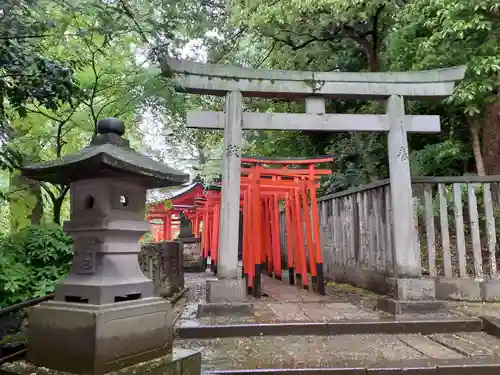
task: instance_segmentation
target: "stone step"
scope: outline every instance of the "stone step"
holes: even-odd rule
[[[230,324],[217,324],[213,325],[199,324],[193,321],[179,325],[176,329],[176,337],[183,339],[204,338],[249,337],[256,336],[299,335],[329,335],[327,336],[362,334],[439,334],[461,332],[480,332],[482,328],[482,321],[476,318],[462,319],[441,319],[403,318],[396,319],[376,320],[353,320],[322,322],[302,322]]]
[[[354,364],[342,367],[317,368],[275,369],[241,370],[226,370],[202,371],[201,375],[247,375],[251,374],[274,375],[356,375],[498,375],[500,372],[500,362],[483,360],[479,361],[467,360],[437,361],[426,361],[421,363],[413,361],[391,362],[379,362],[372,364]]]
[[[204,373],[229,375],[253,373],[289,375],[311,373],[317,374],[368,375],[426,374],[457,375],[500,375],[500,340],[483,332],[456,332],[452,334],[434,334],[430,335],[412,334],[348,334],[333,336],[301,335],[234,337],[203,339],[176,339],[175,346],[181,348],[202,351],[202,369]]]

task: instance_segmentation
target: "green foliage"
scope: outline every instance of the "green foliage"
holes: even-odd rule
[[[447,140],[443,142],[425,146],[423,149],[412,152],[410,156],[412,176],[450,176],[461,175],[461,168],[464,161],[468,160],[471,156],[471,151],[463,143],[451,140]]]
[[[449,101],[464,108],[465,112],[471,116],[481,114],[485,106],[499,86],[500,58],[500,4],[495,0],[470,0],[466,1],[444,0],[417,0],[409,3],[399,17],[398,24],[388,41],[388,52],[393,67],[412,70],[445,67],[462,64],[467,66],[466,79],[460,84]]]
[[[43,5],[48,5],[42,1],[32,0],[23,0],[19,1],[3,0],[0,33],[1,40],[0,47],[0,121],[5,120],[5,104],[10,105],[22,115],[25,115],[24,106],[29,100],[33,100],[49,109],[57,109],[61,103],[71,101],[79,92],[72,69],[67,65],[58,60],[47,57],[39,40],[45,34],[53,32],[55,28],[55,21],[45,14]]]
[[[0,239],[0,261],[2,268],[0,275],[0,306],[4,307],[28,299],[46,295],[54,290],[55,283],[69,272],[72,256],[72,241],[70,237],[66,236],[60,227],[53,225],[45,226],[29,226],[16,233]]]

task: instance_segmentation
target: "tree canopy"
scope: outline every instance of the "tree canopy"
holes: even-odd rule
[[[491,174],[500,172],[497,160],[500,155],[500,102],[499,89],[500,53],[500,5],[494,0],[378,0],[369,2],[358,0],[292,0],[288,1],[258,0],[251,2],[240,0],[123,1],[81,0],[8,0],[1,6],[0,81],[0,115],[3,139],[0,143],[0,164],[2,171],[1,197],[10,203],[11,224],[15,227],[46,221],[60,222],[67,214],[67,187],[28,181],[19,176],[19,167],[24,163],[58,158],[85,146],[94,132],[97,119],[109,116],[121,117],[127,124],[127,134],[136,148],[168,163],[209,180],[218,175],[222,145],[221,133],[185,129],[185,111],[200,108],[222,111],[224,102],[218,98],[181,94],[176,92],[158,68],[158,58],[167,55],[257,68],[329,71],[391,71],[433,69],[463,64],[467,66],[466,79],[459,84],[452,97],[443,102],[409,103],[407,110],[413,114],[437,114],[441,116],[442,132],[435,135],[410,135],[412,173],[420,175],[458,175],[466,173]],[[332,192],[387,177],[388,173],[385,136],[379,134],[303,132],[245,132],[246,152],[259,155],[305,156],[334,153],[333,175],[322,184],[323,192]],[[246,110],[254,111],[303,112],[305,103],[254,99],[246,99]],[[339,113],[379,113],[383,108],[379,102],[327,101],[327,111]]]

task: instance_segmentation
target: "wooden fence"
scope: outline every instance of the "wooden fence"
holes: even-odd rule
[[[461,176],[457,177],[413,177],[412,181],[414,221],[417,234],[417,245],[420,250],[422,276],[436,279],[436,298],[478,300],[500,299],[500,283],[498,275],[500,245],[496,239],[500,233],[500,176]],[[390,180],[383,180],[365,186],[322,197],[318,203],[321,216],[321,242],[323,251],[325,276],[333,280],[348,282],[383,293],[389,289],[388,280],[393,274],[392,256],[393,252],[390,193]]]
[[[378,291],[385,292],[386,287],[385,278],[392,274],[392,231],[391,220],[390,187],[389,180],[383,180],[361,187],[323,197],[319,199],[320,220],[324,261],[324,270],[326,277],[340,281],[350,282],[360,286]]]

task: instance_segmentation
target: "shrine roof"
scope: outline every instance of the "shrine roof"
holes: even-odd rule
[[[189,185],[184,188],[177,191],[178,192],[173,193],[170,199],[172,200],[178,198],[182,197],[183,195],[187,195],[192,192],[195,192],[201,190],[199,189],[204,190],[205,188],[203,184],[199,182],[195,182],[195,183]]]
[[[73,181],[95,178],[108,177],[134,179],[148,188],[156,188],[181,184],[188,181],[189,175],[185,174],[136,151],[129,146],[129,141],[121,137],[125,133],[123,122],[115,119],[105,119],[98,122],[98,134],[94,136],[89,146],[78,152],[50,161],[29,165],[22,168],[22,173],[27,177],[37,180],[50,182],[56,184],[67,184]]]
[[[167,199],[171,201],[173,205],[178,205],[182,203],[189,206],[192,206],[197,195],[201,193],[205,190],[205,186],[199,182],[195,182],[195,183],[188,185],[181,189],[176,191],[163,194],[162,198],[149,202],[153,205],[158,204],[162,204]]]

